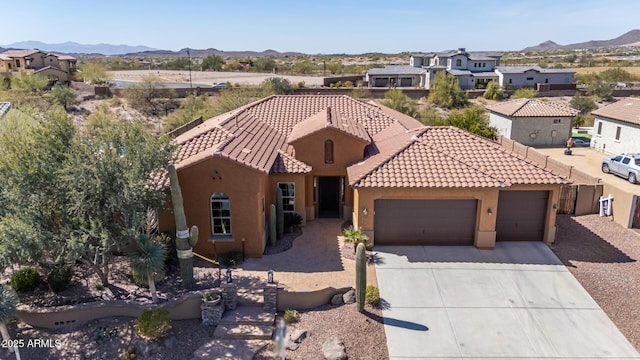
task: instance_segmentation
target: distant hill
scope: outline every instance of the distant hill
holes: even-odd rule
[[[551,50],[566,50],[585,49],[602,48],[628,46],[636,46],[640,41],[640,30],[634,29],[616,38],[608,40],[593,40],[585,42],[564,45],[560,45],[550,40],[535,46],[528,47],[522,50],[523,52],[527,52]]]
[[[187,50],[189,50],[191,57],[196,57],[203,58],[211,55],[215,55],[223,57],[266,57],[268,56],[277,57],[300,56],[305,54],[297,52],[285,52],[283,53],[270,49],[259,52],[253,51],[224,51],[213,48],[203,49],[189,49],[185,48],[178,51],[177,52],[165,50],[159,50],[139,52],[126,54],[126,56],[162,57],[177,56],[187,56]]]
[[[114,45],[108,44],[95,44],[91,45],[87,44],[81,44],[73,42],[67,42],[56,44],[50,44],[37,41],[23,41],[5,45],[2,47],[17,49],[38,49],[43,51],[70,54],[92,54],[115,55],[148,51],[154,51],[156,49],[145,46]]]

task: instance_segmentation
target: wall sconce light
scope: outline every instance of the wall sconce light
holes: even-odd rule
[[[270,270],[266,273],[268,273],[268,284],[273,284],[274,282],[274,271],[272,270]]]
[[[363,208],[362,212],[364,216],[367,216],[368,215],[368,211],[366,207],[364,208]]]
[[[487,213],[490,217],[492,214],[492,209],[490,208],[487,209]]]
[[[226,282],[228,283],[232,283],[232,270],[229,268],[227,268],[226,273]]]
[[[553,210],[557,212],[557,204],[554,203],[552,206]]]

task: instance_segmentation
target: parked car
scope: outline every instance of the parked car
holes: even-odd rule
[[[581,138],[573,138],[573,146],[578,147],[589,147],[590,145],[590,140],[588,141]]]
[[[635,184],[640,178],[640,152],[635,154],[622,154],[609,158],[605,158],[602,162],[602,172],[607,173],[612,173],[627,179],[631,183]]]
[[[220,83],[214,83],[212,84],[212,88],[225,88],[227,84],[228,83],[222,82],[218,82]]]

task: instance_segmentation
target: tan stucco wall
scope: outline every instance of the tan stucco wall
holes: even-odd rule
[[[375,245],[374,228],[374,202],[378,199],[478,199],[478,205],[476,227],[476,233],[474,243],[477,248],[494,248],[496,236],[495,229],[499,190],[531,190],[545,190],[550,191],[550,199],[548,203],[544,242],[549,243],[555,242],[555,223],[556,213],[553,207],[558,202],[559,186],[541,185],[539,186],[514,186],[510,188],[474,188],[456,189],[446,188],[442,189],[430,188],[356,188],[354,196],[354,226],[361,227]],[[368,213],[365,217],[363,211],[366,207]],[[488,208],[492,208],[492,215],[488,214]]]
[[[192,166],[177,170],[184,200],[184,207],[188,226],[197,225],[199,229],[199,239],[193,251],[211,256],[232,251],[242,251],[242,239],[245,239],[245,254],[250,257],[262,257],[264,246],[262,214],[262,199],[265,194],[267,175],[220,157],[213,157]],[[212,231],[210,203],[211,196],[216,192],[223,192],[229,197],[231,213],[231,236],[227,238],[212,237]],[[215,240],[215,251],[212,241]]]
[[[305,174],[273,174],[269,176],[269,189],[267,190],[268,196],[267,202],[267,207],[270,207],[270,204],[276,204],[276,202],[278,183],[285,182],[293,182],[295,189],[295,212],[302,216],[304,226],[306,223],[306,211],[305,207],[306,193],[306,189]],[[267,220],[268,222],[269,211],[267,211]]]

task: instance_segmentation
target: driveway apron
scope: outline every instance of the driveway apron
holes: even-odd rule
[[[384,308],[383,314],[390,359],[534,358],[587,358],[599,359],[640,358],[639,354],[568,270],[545,244],[537,242],[499,242],[494,250],[479,250],[473,247],[419,246],[388,246],[376,247],[379,261],[376,265],[376,273]]]

